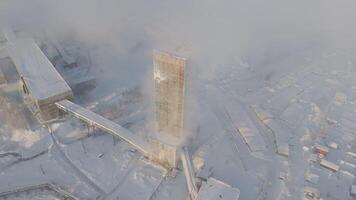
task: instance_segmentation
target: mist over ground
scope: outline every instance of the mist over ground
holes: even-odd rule
[[[2,25],[16,28],[32,30],[47,30],[61,38],[69,38],[80,42],[97,50],[91,56],[95,66],[94,71],[98,80],[98,90],[112,91],[119,87],[133,87],[138,86],[144,88],[150,99],[152,88],[151,76],[153,49],[166,50],[188,58],[187,77],[187,106],[192,112],[200,100],[194,93],[194,88],[200,88],[199,84],[207,80],[218,79],[219,74],[235,70],[242,66],[250,68],[256,75],[255,81],[263,85],[281,71],[287,71],[300,66],[305,60],[305,52],[318,55],[330,50],[347,49],[352,49],[356,42],[356,27],[354,23],[356,2],[351,0],[332,1],[318,0],[285,1],[281,0],[261,1],[240,1],[232,0],[220,1],[208,0],[203,2],[194,0],[169,1],[159,0],[146,1],[88,0],[63,0],[59,1],[51,0],[2,0],[0,4],[0,21]]]
[[[9,27],[35,38],[36,34],[44,34],[39,38],[53,46],[53,39],[60,41],[60,45],[70,52],[80,67],[69,67],[68,71],[79,68],[88,73],[83,75],[63,73],[68,66],[55,65],[63,77],[75,80],[93,75],[96,82],[95,87],[75,92],[74,102],[115,122],[128,129],[134,134],[145,137],[157,132],[155,125],[153,94],[153,49],[171,52],[187,59],[185,87],[185,141],[197,172],[224,182],[241,191],[240,199],[299,199],[300,195],[305,193],[304,186],[308,185],[319,189],[323,199],[351,199],[350,186],[355,184],[356,120],[356,26],[356,0],[268,0],[204,0],[149,0],[0,0],[0,28]],[[84,200],[110,196],[122,199],[185,199],[188,195],[184,175],[181,171],[172,178],[141,160],[141,155],[124,142],[116,140],[109,134],[95,130],[91,130],[78,120],[68,116],[65,120],[54,125],[55,134],[50,134],[36,122],[31,113],[25,107],[16,86],[17,76],[13,76],[7,85],[1,86],[5,95],[0,96],[0,132],[0,158],[10,158],[0,160],[0,192],[20,187],[24,183],[29,185],[50,180]],[[320,159],[325,159],[340,166],[340,172],[332,172],[320,165]],[[318,143],[330,147],[330,154],[326,156],[318,154],[314,149]],[[43,48],[43,52],[54,63],[50,50]],[[308,179],[308,173],[318,176],[318,181]],[[34,124],[39,126],[24,126],[20,124]],[[1,65],[9,65],[10,61],[6,60]],[[6,93],[5,88],[17,92]]]
[[[310,46],[322,46],[328,48],[348,48],[355,44],[356,29],[354,25],[356,2],[351,0],[331,1],[318,0],[286,1],[279,0],[265,1],[218,1],[210,0],[202,2],[185,0],[181,1],[171,1],[155,0],[151,1],[81,0],[74,1],[68,0],[55,1],[33,0],[2,0],[0,4],[1,23],[13,26],[18,26],[32,29],[38,27],[49,29],[61,35],[71,34],[86,43],[101,46],[106,46],[109,55],[103,54],[98,58],[108,67],[112,68],[117,74],[128,73],[131,79],[139,75],[138,70],[146,70],[151,64],[151,53],[153,48],[172,50],[185,56],[194,62],[193,68],[199,68],[199,74],[209,76],[219,65],[230,64],[235,64],[242,60],[250,62],[263,62],[271,58],[267,57],[289,54],[293,54],[298,49]]]

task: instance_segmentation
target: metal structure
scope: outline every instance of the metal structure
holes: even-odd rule
[[[184,101],[184,91],[185,67],[186,63],[185,59],[167,53],[155,51],[154,54],[154,74],[155,96],[156,116],[158,127],[159,134],[165,136],[172,136],[175,138],[182,138],[183,119]]]
[[[195,177],[195,173],[192,165],[190,156],[186,147],[183,147],[182,150],[181,155],[181,159],[185,175],[189,193],[190,199],[194,200],[198,198],[198,189],[196,183]]]
[[[71,89],[49,60],[43,53],[33,39],[17,39],[19,40],[11,39],[15,41],[8,42],[6,49],[8,54],[16,68],[21,80],[24,97],[26,103],[30,109],[42,124],[58,117],[60,113],[54,103],[64,99],[73,99],[73,94]]]
[[[206,181],[201,181],[201,187],[199,188],[196,181],[196,176],[187,147],[182,147],[180,151],[180,156],[182,163],[183,169],[185,176],[190,200],[214,200],[218,199],[225,200],[239,200],[240,190],[214,178],[209,176]]]
[[[149,147],[141,137],[137,136],[121,126],[95,113],[76,104],[68,100],[64,100],[54,104],[60,109],[75,116],[83,121],[84,121],[90,125],[97,127],[115,136],[119,137],[130,144],[138,150],[147,156],[150,152]]]

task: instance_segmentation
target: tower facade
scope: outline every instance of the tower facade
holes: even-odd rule
[[[153,152],[151,159],[162,164],[168,168],[176,168],[178,161],[177,150],[183,136],[183,122],[184,100],[184,92],[185,68],[186,62],[184,58],[181,58],[168,53],[155,51],[153,56],[154,74],[155,104],[155,113],[158,132],[158,137],[153,139],[151,143]]]
[[[182,138],[183,122],[184,100],[184,93],[185,71],[186,60],[183,58],[181,58],[167,53],[155,51],[154,54],[154,74],[155,96],[155,104],[156,108],[155,110],[156,118],[159,134],[164,137],[172,137],[178,140]]]

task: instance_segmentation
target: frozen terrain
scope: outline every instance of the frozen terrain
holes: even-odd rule
[[[119,124],[139,137],[154,135],[152,54],[153,49],[166,49],[187,58],[185,125],[185,143],[189,148],[198,181],[213,177],[240,190],[240,200],[299,200],[306,196],[309,187],[316,189],[323,200],[352,200],[351,186],[356,184],[356,32],[354,25],[356,3],[346,0],[324,3],[319,0],[311,2],[306,0],[290,3],[274,0],[270,3],[232,1],[220,2],[208,1],[204,3],[183,1],[171,3],[159,0],[127,3],[109,0],[101,4],[96,1],[85,1],[56,3],[52,1],[42,2],[37,0],[30,3],[19,1],[0,3],[0,23],[16,27],[16,37],[33,37],[48,58],[74,91],[74,102]],[[20,78],[8,58],[3,58],[1,49],[3,36],[0,36],[0,199],[65,199],[65,194],[80,199],[165,200],[187,200],[188,190],[182,167],[171,171],[151,162],[126,142],[70,116],[44,127],[39,124],[23,102],[18,82]],[[323,159],[337,165],[337,171],[323,166]],[[317,151],[317,145],[328,147],[327,153]],[[43,13],[34,14],[30,9],[44,9]]]

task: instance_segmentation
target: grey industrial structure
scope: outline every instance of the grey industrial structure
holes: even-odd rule
[[[60,115],[59,110],[54,103],[66,99],[73,99],[73,94],[71,89],[49,60],[43,53],[33,39],[19,39],[9,43],[6,47],[8,54],[16,68],[17,71],[20,77],[25,101],[28,106],[41,123],[45,123],[53,119],[55,119]]]

